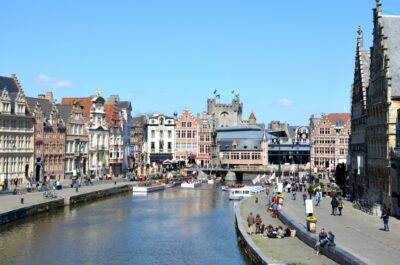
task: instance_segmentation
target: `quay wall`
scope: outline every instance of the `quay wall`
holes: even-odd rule
[[[75,195],[64,198],[64,204],[67,205],[75,205],[94,200],[111,196],[117,194],[130,191],[132,189],[132,185],[126,185],[114,187],[107,189],[98,190],[90,192]]]
[[[89,192],[80,192],[78,191],[76,195],[64,196],[64,198],[54,199],[47,201],[27,206],[22,205],[22,207],[12,210],[6,212],[0,213],[0,225],[24,218],[30,216],[41,213],[53,210],[68,205],[75,205],[102,198],[108,197],[117,194],[130,191],[132,188],[132,184],[127,184],[125,185],[119,185],[114,187],[97,190]]]
[[[14,221],[20,219],[33,215],[52,210],[57,208],[64,207],[64,199],[56,199],[51,201],[45,202],[23,207],[3,213],[0,214],[0,225]]]
[[[288,226],[292,229],[296,230],[296,236],[305,243],[311,247],[314,248],[317,242],[317,237],[315,234],[311,233],[301,224],[297,222],[289,215],[283,211],[278,211],[278,217],[284,224]],[[320,248],[320,252],[326,256],[339,264],[346,265],[365,265],[367,264],[350,253],[343,249],[337,246],[334,247],[324,248]]]
[[[246,231],[246,227],[240,214],[240,208],[241,202],[235,207],[235,211],[236,227],[239,245],[240,245],[247,256],[253,264],[268,265],[282,265],[286,263],[277,263],[275,262],[257,247],[251,238]]]

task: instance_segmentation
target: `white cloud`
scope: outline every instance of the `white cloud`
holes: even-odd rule
[[[293,101],[289,99],[285,98],[283,98],[279,100],[279,104],[283,106],[291,106],[293,105]]]
[[[67,88],[72,86],[72,83],[69,81],[61,79],[54,77],[49,76],[44,74],[39,74],[35,77],[35,81],[37,85],[42,87],[57,88]]]

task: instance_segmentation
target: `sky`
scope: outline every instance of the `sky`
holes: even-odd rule
[[[310,114],[350,112],[350,92],[354,71],[354,60],[358,25],[362,26],[364,34],[364,48],[370,47],[372,42],[373,10],[376,0],[310,0],[306,1],[290,0],[190,0],[127,0],[43,1],[2,0],[0,22],[2,37],[0,43],[0,76],[16,74],[27,96],[34,96],[52,90],[59,103],[62,97],[83,97],[94,95],[96,88],[101,88],[103,98],[117,93],[121,100],[130,100],[133,105],[133,114],[137,115],[156,112],[171,115],[175,112],[181,113],[186,106],[194,113],[207,111],[207,99],[213,97],[213,91],[217,89],[221,103],[230,103],[234,97],[229,92],[235,88],[244,106],[243,119],[247,119],[251,112],[255,113],[258,122],[268,123],[272,120],[286,121],[293,125],[309,124]],[[381,0],[384,14],[400,15],[400,0]]]

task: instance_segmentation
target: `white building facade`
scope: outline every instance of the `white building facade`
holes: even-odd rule
[[[106,116],[104,108],[105,101],[103,97],[98,96],[92,99],[92,106],[90,110],[90,121],[88,125],[89,143],[89,163],[90,175],[95,176],[104,177],[108,173],[108,169],[109,143],[109,131],[106,120]]]
[[[156,114],[148,118],[146,125],[146,138],[147,160],[148,163],[156,163],[161,162],[168,159],[175,159],[175,119],[164,115]]]

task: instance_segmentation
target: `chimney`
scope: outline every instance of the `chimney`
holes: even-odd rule
[[[51,92],[47,92],[45,96],[45,100],[46,99],[52,103],[54,101],[53,98],[53,93]]]

